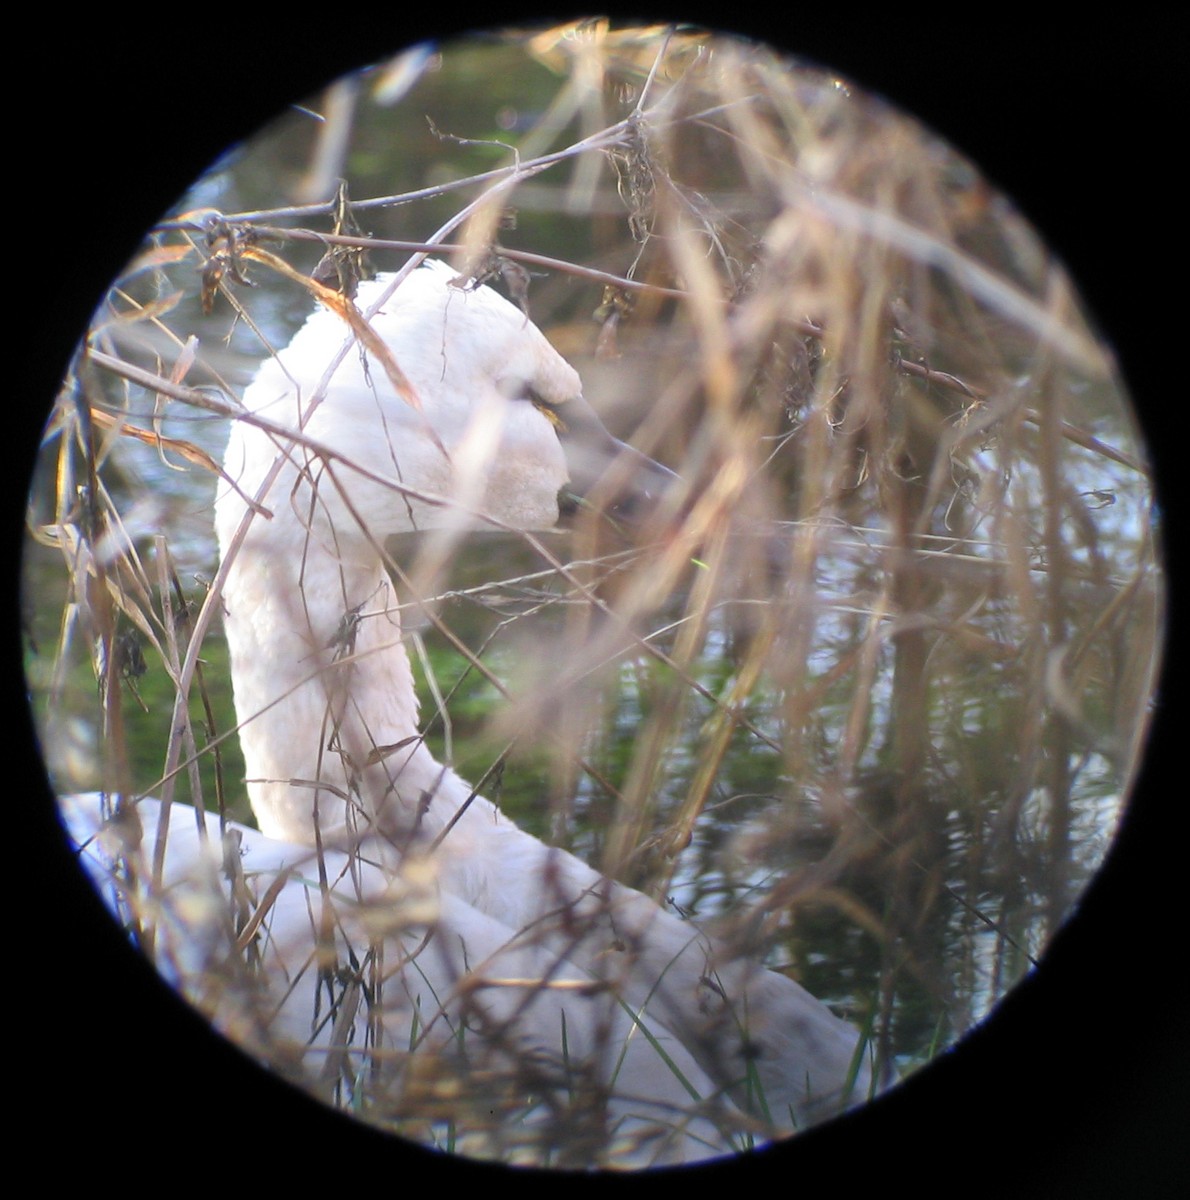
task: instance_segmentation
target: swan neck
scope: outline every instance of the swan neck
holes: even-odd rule
[[[246,538],[228,569],[224,590],[225,622],[249,798],[263,833],[308,844],[316,838],[335,844],[356,840],[379,828],[409,836],[415,823],[404,814],[440,770],[418,735],[416,691],[404,644],[395,590],[378,556],[349,558],[331,553],[304,529],[297,544],[290,544],[292,532],[260,521],[260,534]]]

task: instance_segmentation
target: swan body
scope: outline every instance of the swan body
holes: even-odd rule
[[[63,818],[95,883],[130,925],[154,928],[156,964],[164,977],[203,1009],[221,1032],[296,1076],[326,1099],[351,1104],[350,1081],[365,1074],[368,1060],[383,1060],[400,1085],[391,1089],[400,1101],[415,1055],[434,1060],[442,1071],[527,1079],[517,1115],[530,1151],[554,1117],[548,1099],[551,1088],[576,1094],[588,1087],[613,1093],[598,1133],[608,1147],[607,1165],[644,1166],[695,1160],[730,1150],[728,1131],[692,1107],[690,1088],[711,1099],[716,1087],[672,1033],[645,1017],[628,1014],[609,992],[585,1002],[599,1009],[599,1021],[582,1020],[575,997],[596,981],[435,885],[433,874],[418,863],[396,873],[362,855],[289,844],[208,814],[198,820],[193,808],[144,799],[136,807],[141,833],[115,838],[103,796],[87,794],[63,798]],[[163,833],[169,839],[164,869],[148,903],[143,891],[133,903],[111,864],[118,855],[130,860],[130,874],[151,877],[154,840]],[[228,913],[258,911],[269,897],[250,966]],[[484,1156],[482,1140],[473,1136],[455,1147]],[[360,963],[356,974],[328,972],[329,963]],[[632,1081],[611,1091],[614,1076]]]
[[[261,830],[235,829],[247,913],[268,897],[263,962],[266,1002],[235,995],[200,1000],[228,1029],[248,1021],[262,1038],[341,1058],[386,1046],[395,1064],[418,1039],[444,1053],[461,1025],[476,1022],[489,1055],[523,1053],[526,1061],[583,1064],[611,1097],[607,1119],[621,1137],[622,1164],[703,1159],[740,1146],[733,1129],[772,1135],[842,1110],[872,1088],[856,1031],[793,981],[706,937],[697,927],[523,831],[432,756],[419,735],[414,685],[382,545],[386,535],[417,530],[446,540],[484,520],[524,530],[550,528],[571,472],[559,435],[569,411],[584,412],[579,377],[520,311],[486,288],[455,288],[449,267],[431,262],[391,290],[387,277],[361,286],[357,301],[404,374],[359,347],[337,315],[321,310],[262,368],[244,396],[245,418],[232,426],[215,524],[226,569],[222,599],[249,794]],[[299,965],[359,963],[377,948],[391,971],[367,1018],[318,1025],[318,972]],[[179,805],[166,812],[140,801],[142,825],[167,824],[165,877],[175,882],[214,872],[215,825]],[[186,959],[184,916],[157,911],[153,917],[170,929],[177,982],[192,997],[198,964]],[[80,845],[94,846],[106,816],[95,799],[76,798],[70,828]],[[226,872],[209,884],[210,893],[235,901],[235,885]],[[410,879],[420,870],[425,903],[409,911]],[[494,978],[540,981],[537,987],[488,986]],[[106,873],[97,848],[90,867]]]

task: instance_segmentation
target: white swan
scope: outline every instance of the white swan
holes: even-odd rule
[[[485,520],[527,530],[553,527],[570,471],[557,431],[568,422],[594,430],[577,375],[521,312],[488,289],[455,288],[449,267],[427,262],[392,291],[387,277],[361,286],[356,302],[396,361],[362,348],[335,314],[320,310],[260,372],[243,397],[248,417],[233,424],[215,523],[226,569],[222,600],[250,797],[261,831],[233,829],[240,853],[222,859],[215,825],[186,808],[139,804],[144,837],[112,837],[99,797],[74,797],[66,806],[68,824],[98,878],[118,881],[118,903],[152,929],[157,962],[232,1036],[344,1102],[367,1080],[374,1109],[400,1117],[423,1082],[415,1054],[470,1073],[521,1070],[526,1155],[554,1143],[560,1162],[630,1165],[706,1158],[741,1146],[740,1130],[767,1137],[840,1110],[872,1088],[858,1033],[790,979],[741,958],[649,900],[524,832],[433,758],[419,735],[414,687],[382,544],[387,535],[412,530],[450,532]],[[519,1149],[478,1134],[463,1149],[516,1157]],[[168,823],[163,876],[153,881],[157,821]],[[112,872],[116,851],[132,859],[132,871]],[[594,1113],[585,1131],[575,1112]]]

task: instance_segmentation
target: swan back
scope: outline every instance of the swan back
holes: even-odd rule
[[[155,962],[164,978],[208,1014],[216,1028],[259,1058],[279,1065],[323,1101],[379,1104],[394,1116],[426,1107],[425,1088],[462,1086],[482,1101],[471,1131],[442,1131],[458,1151],[475,1156],[539,1162],[542,1144],[558,1143],[559,1165],[592,1166],[588,1150],[595,1144],[600,1166],[639,1167],[692,1161],[736,1150],[745,1121],[727,1105],[714,1103],[715,1085],[671,1030],[645,1013],[629,1014],[591,975],[436,885],[430,864],[413,859],[396,870],[377,865],[366,848],[351,856],[269,839],[249,828],[144,798],[113,823],[99,794],[63,797],[61,812],[84,867],[129,929],[153,932]],[[168,839],[159,882],[153,888],[128,887],[154,878],[152,846],[159,835]],[[237,936],[228,915],[247,921],[254,937]],[[691,1091],[708,1099],[698,1111],[691,1106]]]

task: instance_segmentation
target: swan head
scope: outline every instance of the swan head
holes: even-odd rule
[[[642,492],[652,495],[669,472],[612,438],[583,399],[580,378],[524,313],[488,287],[459,287],[451,267],[432,259],[395,286],[393,276],[382,276],[359,287],[355,305],[367,317],[378,342],[357,342],[341,318],[327,309],[313,314],[288,347],[266,362],[243,397],[246,409],[267,421],[303,431],[304,441],[290,475],[315,484],[316,496],[302,520],[308,530],[322,524],[339,549],[396,533],[493,523],[518,529],[548,529],[559,520],[559,496],[588,488],[614,458],[631,463],[624,477],[640,475]],[[248,422],[236,422],[224,466],[241,491],[252,496],[277,456],[277,438]],[[220,537],[226,546],[228,520],[243,513],[232,492],[220,499]],[[292,484],[280,483],[271,493],[275,510],[280,487],[295,495]]]

